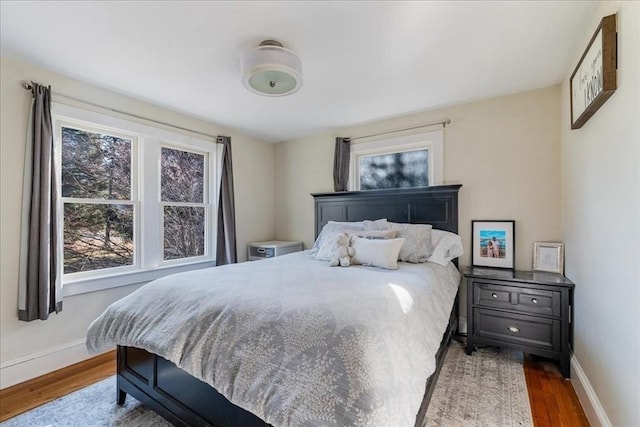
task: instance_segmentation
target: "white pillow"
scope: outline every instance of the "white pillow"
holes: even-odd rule
[[[364,230],[364,221],[343,222],[335,221],[328,221],[327,225],[328,224],[330,224],[333,226],[352,226],[359,227]]]
[[[391,223],[388,223],[386,218],[384,219],[379,219],[374,221],[368,220],[366,220],[362,221],[364,226],[364,229],[368,231],[375,230],[379,231],[380,230],[388,230],[389,228],[389,224]]]
[[[369,224],[372,226],[379,226],[381,227],[387,224],[387,218],[382,218],[384,219],[379,219],[374,221],[368,220],[361,221],[345,222],[332,221],[328,221],[328,224],[336,225],[357,226],[361,227],[361,229],[365,229],[365,224]],[[383,227],[378,229],[384,229]]]
[[[398,223],[388,222],[386,226],[390,229],[397,231],[397,237],[407,239],[400,252],[398,260],[413,263],[421,263],[426,262],[431,255],[433,250],[431,234],[432,228],[431,224],[420,224]],[[365,221],[365,230],[370,230],[366,227],[372,226]],[[374,230],[380,228],[373,228]]]
[[[349,223],[350,222],[338,222],[330,221],[324,225],[313,246],[311,250],[311,255],[315,255],[319,250],[322,245],[325,238],[328,233],[341,232],[347,232],[364,231],[364,226],[362,221]]]
[[[397,230],[372,230],[368,231],[364,231],[359,231],[352,233],[359,237],[370,239],[392,239],[397,237]]]
[[[391,239],[368,239],[359,237],[355,235],[351,235],[351,245],[354,249],[355,253],[352,259],[352,264],[359,264],[377,267],[387,269],[398,269],[398,262],[397,264],[398,255],[405,241],[403,238]]]
[[[433,229],[432,232],[433,252],[428,261],[436,263],[445,266],[452,260],[462,255],[464,252],[461,238],[457,234],[441,230]]]

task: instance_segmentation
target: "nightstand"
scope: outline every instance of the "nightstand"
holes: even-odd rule
[[[302,251],[302,243],[295,241],[287,241],[273,240],[270,241],[250,243],[248,246],[248,257],[249,261],[253,261],[282,255],[294,252]]]
[[[572,328],[573,316],[572,312],[574,283],[561,274],[542,272],[502,270],[482,268],[468,268],[463,272],[467,282],[467,309],[468,331],[466,352],[470,356],[475,346],[480,344],[510,348],[532,354],[558,360],[562,375],[566,378],[570,378],[570,360],[569,349],[572,344],[573,336]]]

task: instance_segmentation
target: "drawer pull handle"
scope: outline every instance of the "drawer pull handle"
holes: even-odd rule
[[[509,327],[508,328],[508,329],[510,332],[517,333],[521,330],[520,329],[516,327],[512,326],[511,326]]]
[[[493,297],[494,299],[498,298],[498,295],[496,293],[492,293],[491,297],[492,295],[492,299]]]
[[[536,298],[532,298],[531,301],[533,304],[538,304],[538,300]]]

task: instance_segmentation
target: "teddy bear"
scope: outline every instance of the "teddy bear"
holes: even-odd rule
[[[330,262],[330,266],[338,266],[347,267],[351,265],[351,259],[355,253],[354,247],[349,246],[350,242],[349,236],[345,233],[341,233],[337,237],[336,241],[336,245],[334,248]]]

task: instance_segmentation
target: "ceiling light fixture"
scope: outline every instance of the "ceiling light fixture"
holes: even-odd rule
[[[302,63],[295,53],[288,49],[284,48],[280,42],[273,40],[265,40],[256,48],[248,52],[243,56],[242,67],[242,81],[246,88],[257,94],[267,96],[285,96],[296,92],[302,87]]]

